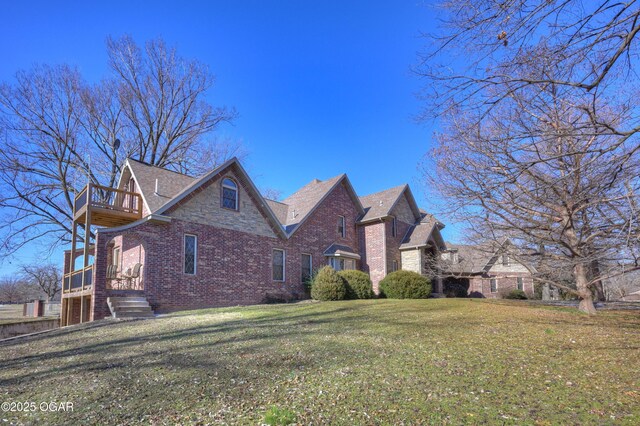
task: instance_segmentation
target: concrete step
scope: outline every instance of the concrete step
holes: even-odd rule
[[[153,318],[155,315],[146,298],[138,296],[129,296],[131,297],[122,296],[120,297],[110,297],[106,300],[111,311],[113,318]]]

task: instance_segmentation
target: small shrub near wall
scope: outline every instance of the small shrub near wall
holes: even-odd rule
[[[389,273],[380,283],[380,288],[385,297],[399,299],[421,299],[430,297],[432,289],[431,283],[429,279],[415,272],[402,270]]]
[[[344,279],[346,287],[346,299],[372,299],[375,295],[372,288],[372,282],[368,274],[364,272],[356,270],[344,270],[337,273],[339,276]]]
[[[517,289],[513,289],[509,291],[503,296],[506,299],[524,300],[528,299],[526,293],[522,290]]]
[[[311,297],[316,300],[324,301],[343,300],[346,295],[346,286],[344,281],[332,267],[326,266],[319,270],[312,284],[311,291]]]

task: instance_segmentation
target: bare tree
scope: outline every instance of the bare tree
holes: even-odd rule
[[[129,36],[117,40],[109,39],[107,45],[111,77],[93,85],[84,81],[78,70],[69,66],[38,66],[29,71],[18,72],[13,83],[0,83],[0,136],[3,140],[3,148],[0,152],[0,254],[11,254],[33,240],[46,241],[49,248],[69,241],[73,194],[89,182],[109,186],[115,186],[124,158],[129,157],[185,173],[198,174],[237,154],[240,149],[238,144],[217,140],[213,134],[220,124],[234,118],[235,111],[211,105],[206,98],[215,80],[203,63],[181,57],[161,40],[150,41],[142,50]]]
[[[25,280],[36,286],[47,296],[47,300],[50,301],[54,299],[57,294],[61,291],[61,286],[62,276],[59,268],[52,264],[45,265],[25,265],[21,267],[22,273]]]
[[[590,93],[579,92],[568,86],[550,84],[512,93],[498,105],[487,111],[457,110],[443,116],[444,130],[437,137],[436,147],[425,164],[425,172],[430,182],[448,203],[449,213],[474,224],[469,231],[475,239],[499,240],[507,236],[524,252],[537,259],[536,264],[548,264],[571,271],[576,285],[575,289],[541,271],[535,278],[580,297],[580,310],[594,314],[593,293],[601,280],[619,273],[616,266],[620,264],[634,264],[639,267],[638,252],[640,237],[639,207],[640,181],[640,147],[635,139],[615,129],[626,121],[631,111],[624,105],[612,105],[611,99],[601,98],[597,91]],[[564,72],[551,64],[544,64],[542,74]]]
[[[440,32],[431,35],[431,47],[422,56],[417,72],[428,80],[424,93],[427,107],[423,118],[437,116],[443,119],[443,131],[437,138],[433,164],[425,166],[430,180],[447,199],[450,212],[471,222],[476,238],[495,239],[510,236],[520,247],[541,260],[541,265],[561,265],[572,272],[576,290],[542,273],[536,277],[581,298],[580,309],[594,313],[592,292],[599,292],[603,278],[619,273],[617,265],[628,262],[638,266],[638,133],[640,126],[635,100],[640,85],[633,67],[638,51],[636,40],[640,11],[633,3],[527,0],[501,2],[458,0],[446,0],[440,3],[444,24]]]
[[[26,287],[24,282],[16,277],[4,277],[0,279],[0,301],[4,302],[13,303],[17,303],[26,302],[29,296],[29,292]]]

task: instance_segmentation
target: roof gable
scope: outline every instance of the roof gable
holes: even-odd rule
[[[393,210],[404,195],[414,216],[414,221],[418,221],[421,217],[420,211],[408,185],[406,184],[395,187],[359,198],[365,210],[364,215],[360,218],[359,223],[363,223],[384,218],[390,216]]]
[[[285,220],[282,222],[285,227],[289,237],[299,228],[334,190],[343,184],[357,209],[359,214],[363,214],[364,210],[346,174],[343,174],[324,181],[315,179],[297,191],[286,199],[281,204],[287,205],[287,212]]]
[[[123,168],[117,188],[122,188],[127,184],[122,180],[128,176],[127,170],[136,183],[137,190],[141,195],[147,211],[150,214],[154,213],[163,205],[174,197],[196,179],[193,177],[141,162],[131,159],[127,159]],[[158,191],[156,194],[156,179]]]
[[[415,249],[429,245],[430,240],[434,241],[439,250],[443,250],[447,247],[439,231],[445,226],[430,214],[426,214],[419,223],[411,227],[407,232],[400,246],[400,250]]]
[[[276,234],[282,238],[286,238],[286,235],[278,219],[266,200],[262,196],[255,185],[239,162],[237,158],[234,157],[201,177],[195,180],[157,210],[156,214],[164,214],[170,211],[176,206],[184,200],[187,200],[190,195],[209,182],[221,176],[230,169],[232,169],[236,177],[245,188],[254,201],[256,206],[260,212],[266,219]]]

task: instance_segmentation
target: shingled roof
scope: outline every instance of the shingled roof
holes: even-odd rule
[[[282,220],[280,216],[284,210],[282,207],[276,207],[279,211],[279,218],[284,226],[288,234],[292,234],[310,215],[335,187],[344,182],[352,198],[358,209],[362,210],[360,202],[345,173],[338,176],[323,181],[315,179],[284,200],[281,204],[287,205],[287,212],[285,220]]]
[[[178,194],[186,187],[195,181],[193,177],[159,167],[151,165],[128,158],[125,164],[129,168],[137,183],[139,191],[150,213],[156,212],[159,208]],[[156,183],[156,178],[158,181],[158,194],[155,193]]]
[[[363,223],[383,218],[388,217],[402,195],[406,194],[410,206],[416,218],[420,218],[420,211],[408,185],[405,184],[362,197],[360,199],[366,213],[360,218],[359,223]]]
[[[431,214],[424,214],[420,222],[409,229],[400,247],[400,250],[423,247],[428,245],[430,238],[433,238],[440,249],[444,249],[446,246],[439,232],[445,226],[440,222]]]

